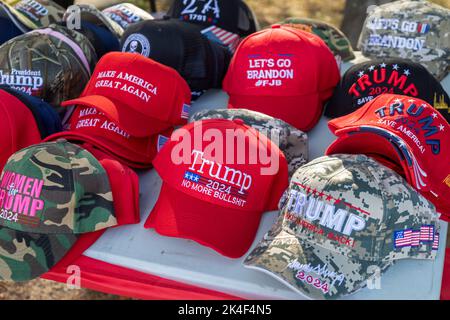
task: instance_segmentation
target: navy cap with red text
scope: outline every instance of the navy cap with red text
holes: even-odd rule
[[[425,101],[436,109],[445,117],[447,121],[450,121],[450,115],[449,111],[450,98],[436,78],[424,67],[420,64],[408,60],[397,58],[391,59],[381,59],[364,62],[353,66],[343,76],[339,86],[336,89],[333,96],[326,107],[325,115],[330,118],[335,118],[347,115],[355,111],[376,97],[382,94],[399,94],[421,99]]]

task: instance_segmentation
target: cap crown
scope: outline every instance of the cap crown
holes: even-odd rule
[[[153,16],[149,13],[130,3],[121,3],[107,8],[102,11],[106,16],[120,25],[124,29],[128,28],[132,24],[145,20],[153,20]]]
[[[46,234],[78,234],[97,231],[117,224],[114,212],[112,193],[107,173],[96,159],[87,151],[75,145],[62,141],[51,143],[45,143],[29,147],[17,152],[10,157],[3,170],[0,181],[0,206],[3,210],[5,218],[0,219],[0,225],[19,231]]]
[[[35,28],[39,28],[46,27],[53,23],[61,22],[65,11],[65,9],[55,2],[50,0],[14,0],[9,2],[17,12],[21,14],[30,21]]]
[[[378,7],[368,14],[360,37],[358,46],[365,56],[376,58],[383,57],[397,57],[406,58],[425,65],[431,73],[441,81],[449,71],[450,41],[450,10],[426,1],[417,1],[401,0]]]
[[[330,50],[320,38],[313,34],[285,26],[272,26],[274,27],[253,34],[242,41],[237,50],[232,60],[224,82],[224,90],[232,95],[265,96],[296,96],[320,93],[335,86],[334,77],[324,77],[325,72],[329,74],[332,67],[338,73],[337,64]]]

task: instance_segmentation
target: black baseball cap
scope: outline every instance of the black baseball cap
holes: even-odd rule
[[[372,60],[352,66],[343,76],[340,83],[336,88],[333,96],[326,107],[325,116],[331,118],[335,118],[347,115],[355,111],[379,95],[387,93],[394,94],[399,94],[421,99],[427,102],[440,112],[450,122],[450,117],[449,109],[450,101],[449,97],[437,79],[424,67],[420,64],[405,59],[395,58],[390,59],[382,59]]]
[[[14,96],[19,100],[30,110],[34,117],[42,139],[44,139],[48,136],[62,131],[62,123],[60,118],[58,114],[53,107],[41,99],[33,96],[28,95],[28,94],[12,88],[6,85],[0,85],[0,89]]]
[[[174,0],[171,5],[167,13],[170,17],[197,24],[205,28],[214,25],[233,33],[238,34],[241,38],[254,33],[259,29],[255,15],[246,3],[241,0],[216,0],[210,1],[202,0],[196,1]]]
[[[139,22],[128,27],[121,40],[122,52],[131,52],[140,54],[172,68],[178,71],[188,84],[192,92],[193,99],[197,98],[205,91],[212,88],[221,88],[223,79],[231,59],[231,54],[226,47],[209,40],[199,32],[199,27],[192,24],[187,24],[178,20],[167,17],[161,20],[150,20]]]

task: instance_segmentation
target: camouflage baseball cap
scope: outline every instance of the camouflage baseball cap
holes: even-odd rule
[[[120,3],[107,8],[102,11],[105,15],[116,22],[125,30],[129,25],[142,21],[148,20],[152,20],[155,18],[151,14],[133,4],[129,3]]]
[[[435,240],[439,238],[439,230],[438,218],[433,205],[420,195],[399,175],[375,161],[363,155],[334,155],[336,156],[319,158],[298,169],[291,180],[290,185],[280,201],[279,206],[281,214],[277,222],[245,260],[245,266],[268,272],[300,293],[311,299],[334,299],[353,293],[366,286],[368,280],[386,271],[396,261],[402,259],[435,259],[438,246]]]
[[[0,10],[5,14],[18,26],[22,24],[28,29],[35,29],[49,26],[50,24],[62,21],[62,19],[65,9],[56,3],[50,0],[3,0],[0,6]],[[29,31],[25,29],[23,32]]]
[[[73,19],[73,15],[79,12],[81,21],[86,21],[97,25],[106,27],[115,37],[119,39],[123,35],[124,29],[121,25],[111,18],[106,14],[99,10],[94,6],[90,4],[80,4],[75,7],[80,11],[75,11],[68,9],[64,14],[63,19],[64,23]]]
[[[308,162],[308,141],[307,134],[279,119],[274,118],[265,114],[245,109],[220,109],[216,110],[206,110],[195,113],[190,117],[189,122],[192,122],[209,119],[225,119],[229,120],[240,119],[247,125],[252,127],[262,133],[278,146],[280,150],[284,153],[285,157],[288,162],[289,176],[293,175],[296,169]]]
[[[69,251],[81,234],[93,232],[117,225],[113,204],[113,197],[107,173],[91,153],[73,144],[61,140],[56,142],[39,144],[18,151],[10,157],[2,172],[0,179],[0,280],[26,281],[37,277],[49,270]]]
[[[0,46],[0,84],[8,85],[16,89],[41,98],[53,106],[58,113],[62,116],[65,110],[59,106],[62,101],[71,99],[79,96],[90,78],[91,71],[95,66],[97,59],[94,49],[87,38],[76,31],[52,24],[49,28],[37,29],[12,39]]]
[[[358,47],[365,56],[372,58],[394,57],[405,58],[423,64],[438,80],[442,80],[450,70],[450,10],[433,3],[421,0],[401,0],[376,7],[368,14],[359,40]]]
[[[324,41],[334,54],[338,60],[343,61],[349,61],[355,59],[355,56],[353,51],[352,46],[349,40],[344,33],[334,26],[325,22],[313,19],[303,18],[288,18],[281,23],[292,27],[311,32],[319,36]]]

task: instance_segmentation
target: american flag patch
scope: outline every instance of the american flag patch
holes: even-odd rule
[[[182,108],[181,118],[183,119],[187,119],[189,118],[190,110],[191,106],[186,104],[184,104]]]
[[[428,32],[429,32],[430,28],[430,25],[425,23],[418,23],[417,25],[417,29],[418,33],[424,34]]]
[[[228,47],[231,52],[234,53],[240,41],[240,37],[236,34],[225,30],[216,26],[211,26],[201,31],[201,33],[205,35],[207,38],[211,40],[219,43]]]
[[[157,148],[157,152],[159,152],[169,139],[170,138],[160,135],[158,137]]]
[[[396,248],[406,247],[407,246],[411,246],[412,240],[412,235],[413,231],[410,229],[406,230],[394,231],[394,244]]]
[[[425,225],[420,228],[420,241],[423,242],[432,242],[434,239],[434,226],[432,225]]]
[[[439,234],[435,234],[434,239],[432,246],[432,250],[438,250],[439,246],[440,236]]]

